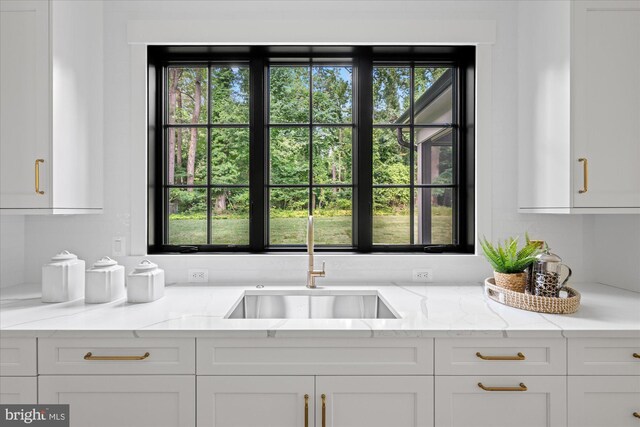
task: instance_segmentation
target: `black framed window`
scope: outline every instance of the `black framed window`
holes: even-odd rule
[[[475,203],[474,186],[474,73],[475,51],[473,47],[280,46],[200,47],[152,46],[149,53],[149,253],[303,251],[308,214],[315,217],[317,250],[368,252],[473,252]]]

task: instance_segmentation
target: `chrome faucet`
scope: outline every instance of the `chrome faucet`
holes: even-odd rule
[[[307,233],[308,266],[307,279],[307,288],[314,289],[316,288],[315,281],[316,277],[325,277],[325,263],[323,260],[322,270],[314,270],[314,233],[313,216],[309,216],[308,220]]]

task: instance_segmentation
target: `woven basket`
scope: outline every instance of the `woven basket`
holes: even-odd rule
[[[512,291],[519,292],[524,292],[526,287],[527,281],[527,275],[525,272],[508,274],[496,272],[494,272],[495,285]]]
[[[496,285],[494,278],[487,278],[485,281],[485,293],[487,297],[497,302],[513,307],[525,310],[544,313],[563,314],[569,314],[577,312],[579,308],[581,296],[579,292],[569,287],[562,288],[569,293],[568,298],[543,297],[519,292],[512,291]]]

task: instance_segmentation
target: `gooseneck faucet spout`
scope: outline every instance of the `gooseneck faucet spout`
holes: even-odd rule
[[[316,277],[325,277],[325,263],[323,262],[321,270],[315,270],[314,263],[314,231],[313,216],[309,216],[308,220],[307,229],[307,239],[308,261],[307,284],[306,283],[307,288],[313,289],[316,288],[315,281]]]

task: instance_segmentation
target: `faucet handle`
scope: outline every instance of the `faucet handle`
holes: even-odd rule
[[[322,264],[322,270],[321,268],[322,276],[326,275],[325,274],[325,261],[323,261]]]

